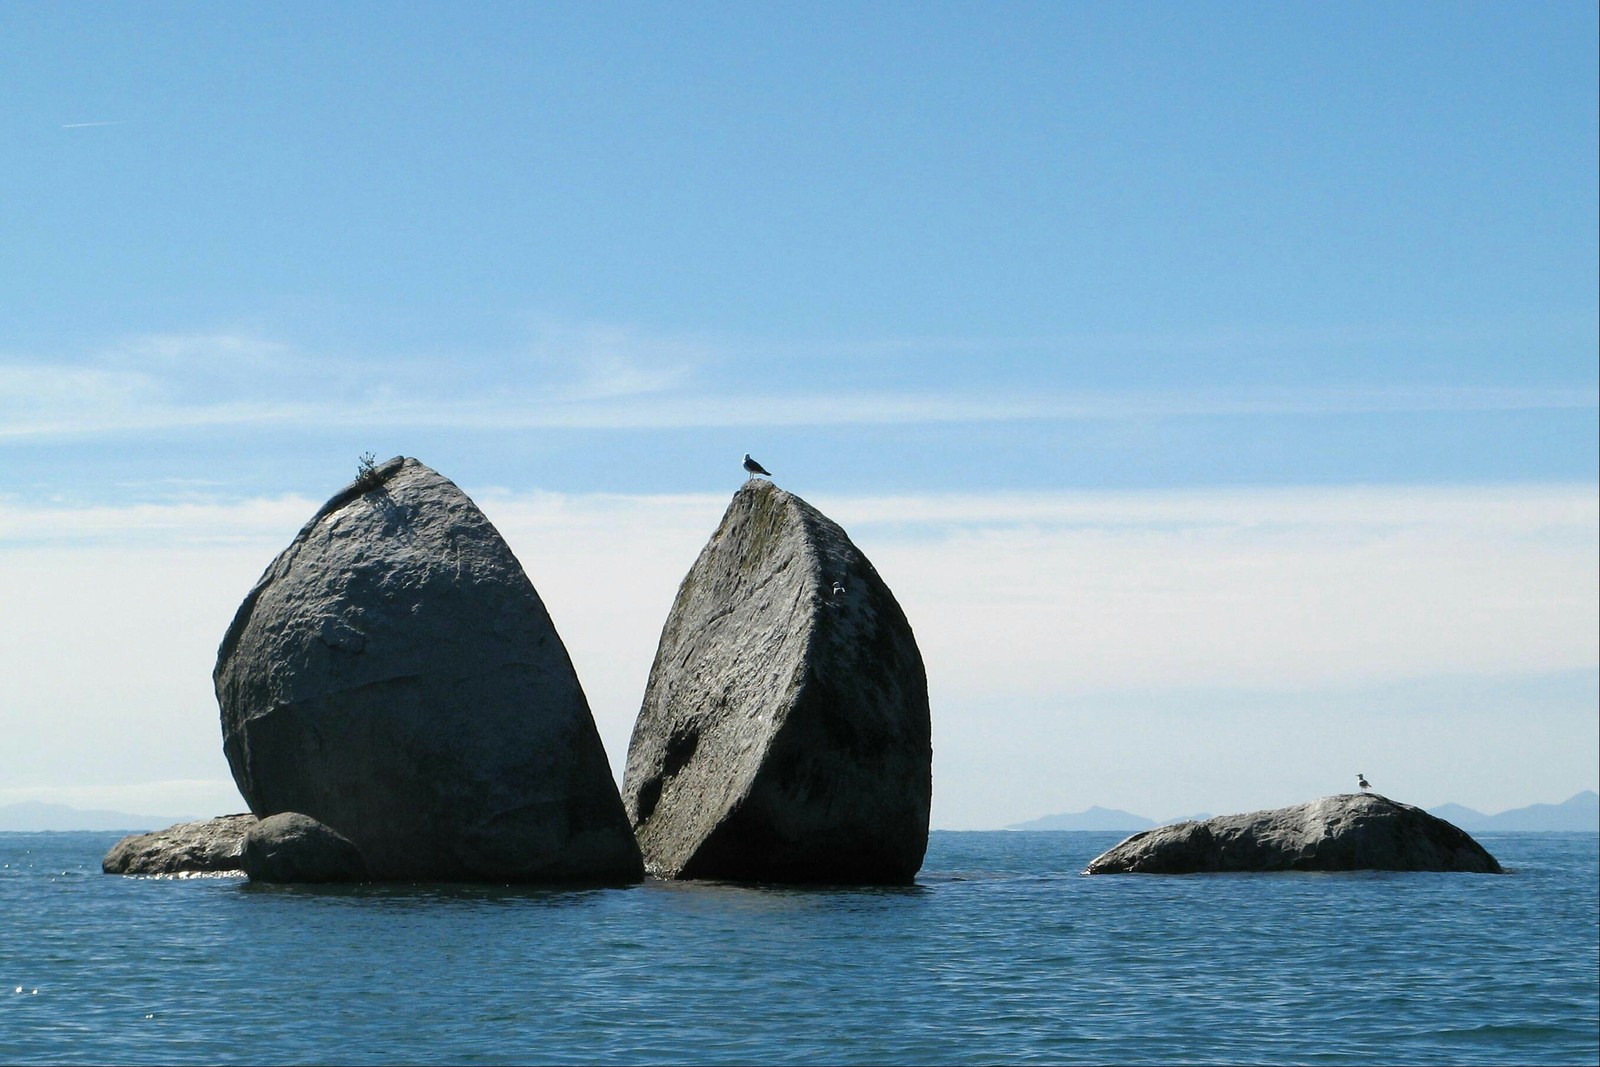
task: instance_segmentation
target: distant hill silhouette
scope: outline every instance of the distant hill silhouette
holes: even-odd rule
[[[1600,832],[1600,793],[1591,790],[1581,792],[1559,804],[1535,804],[1490,815],[1454,803],[1426,809],[1431,813],[1469,832],[1486,831],[1557,831]]]
[[[1430,813],[1463,829],[1471,830],[1479,827],[1489,817],[1475,810],[1456,803],[1447,803],[1426,810]]]
[[[1559,804],[1535,804],[1490,815],[1452,802],[1426,810],[1468,832],[1487,831],[1543,831],[1600,832],[1600,795],[1591,790],[1579,793]],[[1212,816],[1202,813],[1169,819],[1162,823],[1130,812],[1094,806],[1082,812],[1054,814],[1007,826],[1011,830],[1052,831],[1119,831],[1131,833],[1161,825],[1189,820],[1204,820]]]
[[[1072,831],[1134,831],[1151,828],[1157,825],[1153,820],[1124,811],[1094,806],[1082,812],[1048,815],[1025,822],[1010,825],[1006,829],[1019,830]]]
[[[1559,804],[1539,803],[1490,815],[1450,802],[1426,810],[1469,832],[1490,831],[1555,831],[1600,833],[1600,794],[1588,789]],[[155,816],[94,809],[80,809],[64,804],[21,802],[0,806],[0,832],[151,830],[201,818],[193,815]],[[1093,806],[1083,811],[1050,815],[1006,826],[1006,830],[1134,832],[1169,823],[1210,818],[1208,813],[1199,813],[1158,821],[1126,811]]]
[[[1081,812],[1049,815],[1025,822],[1008,825],[1005,829],[1041,831],[1118,831],[1130,833],[1169,823],[1210,818],[1208,814],[1202,813],[1165,820],[1162,824],[1148,818],[1121,810],[1093,806]]]
[[[104,810],[85,810],[62,804],[35,802],[21,802],[0,806],[0,832],[76,831],[81,830],[104,831],[119,830],[132,831],[147,831],[193,820],[194,816],[151,816]]]

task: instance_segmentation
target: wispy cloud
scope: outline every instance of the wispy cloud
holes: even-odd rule
[[[377,361],[304,352],[284,343],[238,334],[164,335],[137,338],[76,362],[0,361],[0,440],[124,435],[221,427],[274,429],[300,427],[538,429],[652,429],[988,423],[1319,414],[1594,409],[1596,391],[1578,387],[1444,385],[1073,389],[1044,386],[980,388],[960,382],[909,387],[750,388],[752,375],[728,368],[763,362],[693,341],[655,341],[624,330],[544,330],[526,351],[495,360],[419,359]]]
[[[1600,642],[1600,506],[1590,485],[1484,486],[820,497],[813,501],[843,524],[902,601],[926,660],[933,701],[941,825],[993,825],[1064,807],[1060,767],[1077,766],[1085,804],[1117,797],[1133,782],[1172,809],[1214,803],[1209,794],[1184,793],[1159,779],[1193,773],[1197,745],[1209,753],[1204,771],[1241,804],[1259,803],[1263,781],[1293,798],[1310,790],[1332,753],[1342,782],[1347,760],[1393,745],[1437,799],[1474,799],[1452,788],[1451,769],[1512,745],[1525,765],[1496,772],[1506,806],[1543,797],[1543,769],[1585,751],[1572,791],[1592,776],[1593,674]],[[126,782],[131,767],[154,778],[225,780],[209,676],[219,638],[246,590],[320,502],[289,497],[80,509],[0,500],[0,590],[28,610],[0,613],[0,678],[6,679],[7,746],[0,748],[0,777],[22,796],[47,795],[105,807],[133,804],[78,784]],[[525,565],[570,650],[615,769],[622,761],[657,639],[678,584],[724,509],[726,496],[521,493],[467,487]],[[1493,714],[1471,708],[1477,691],[1497,693]],[[80,670],[89,649],[98,670]],[[221,798],[196,813],[224,810]]]
[[[652,379],[616,377],[564,397],[508,389],[491,396],[427,399],[391,387],[382,393],[343,400],[286,400],[138,404],[131,401],[148,383],[81,371],[62,375],[27,368],[5,385],[30,377],[41,386],[24,409],[20,396],[0,429],[0,439],[110,435],[217,427],[260,428],[345,426],[350,428],[591,429],[602,430],[998,423],[1040,421],[1097,421],[1175,417],[1244,417],[1265,415],[1499,411],[1596,408],[1595,398],[1583,390],[1498,388],[1482,389],[1199,391],[1182,394],[1153,392],[973,395],[871,391],[831,394],[769,394],[745,392],[640,397],[640,390],[654,387]],[[52,393],[71,397],[53,405],[39,401]]]
[[[818,497],[814,502],[841,521],[910,603],[921,606],[930,642],[953,644],[940,659],[984,691],[1092,684],[1295,684],[1446,671],[1561,669],[1594,665],[1600,626],[1600,506],[1590,485],[1348,487]],[[636,611],[622,602],[653,589],[639,640],[649,641],[675,585],[722,512],[722,496],[516,493],[488,489],[474,494],[529,567],[577,619],[593,616],[599,637]],[[255,551],[264,565],[318,505],[307,497],[100,507],[62,507],[0,500],[0,552],[104,548],[179,553],[208,548]],[[611,604],[596,589],[619,574]]]
[[[1077,356],[1096,353],[1119,358],[1147,356],[1294,356],[1379,350],[1428,351],[1440,348],[1492,344],[1501,348],[1526,343],[1529,336],[1567,338],[1581,344],[1594,335],[1594,316],[1564,314],[1507,318],[1503,316],[1433,322],[1360,322],[1336,324],[1246,324],[1174,330],[1152,329],[981,336],[967,335],[905,334],[799,343],[786,346],[788,355],[824,354],[854,358],[894,358],[908,355],[947,354],[982,358],[998,352]]]
[[[318,505],[308,498],[292,496],[231,501],[190,501],[167,503],[140,503],[122,506],[64,506],[23,504],[0,497],[0,548],[117,545],[125,548],[140,547],[179,548],[185,546],[266,545],[289,539]]]
[[[790,393],[728,392],[646,397],[607,406],[577,403],[557,406],[439,410],[428,415],[440,426],[488,422],[504,428],[564,427],[610,429],[769,426],[890,425],[1040,421],[1093,421],[1193,416],[1236,416],[1443,411],[1485,411],[1596,407],[1595,396],[1578,389],[1446,388],[1350,389],[1346,388],[1074,391],[994,391],[858,390],[834,393]]]
[[[129,814],[184,818],[203,818],[218,814],[242,811],[245,805],[234,782],[227,778],[177,779],[124,783],[103,782],[91,785],[37,785],[21,788],[0,788],[0,805],[27,802],[61,804],[89,810],[110,810]]]
[[[1065,528],[1200,530],[1221,528],[1247,530],[1364,531],[1379,535],[1398,528],[1423,529],[1468,528],[1506,533],[1554,528],[1581,531],[1600,525],[1600,506],[1590,486],[1520,483],[1500,485],[1253,487],[1097,491],[938,493],[817,498],[832,512],[849,516],[851,524],[869,526],[932,525],[958,531],[976,527]]]

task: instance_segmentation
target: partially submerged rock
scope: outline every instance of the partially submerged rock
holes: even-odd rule
[[[1341,794],[1294,807],[1227,816],[1160,827],[1135,834],[1090,862],[1086,874],[1258,871],[1340,871],[1361,870],[1502,872],[1497,860],[1463,830],[1419,808],[1373,794]]]
[[[504,540],[470,499],[448,480],[414,459],[395,457],[341,491],[313,516],[246,597],[221,644],[214,676],[228,761],[240,791],[258,816],[302,812],[354,842],[374,880],[636,881],[643,865],[581,686],[543,603]]]
[[[926,850],[931,789],[930,720],[925,670],[909,624],[889,589],[841,528],[804,501],[763,481],[750,481],[736,493],[717,530],[683,581],[667,618],[629,751],[622,795],[650,870],[661,877],[848,883],[905,883],[914,878]]]
[[[245,835],[257,822],[256,815],[246,813],[178,824],[161,830],[127,836],[118,841],[103,858],[102,871],[109,874],[140,874],[161,875],[237,871],[242,869],[241,854]]]
[[[260,821],[245,835],[242,852],[242,867],[252,881],[279,883],[305,883],[361,881],[367,878],[366,866],[357,847],[347,838],[314,819],[300,813],[290,812],[271,816]]]

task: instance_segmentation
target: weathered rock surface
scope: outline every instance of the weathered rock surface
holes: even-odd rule
[[[1323,798],[1309,804],[1160,827],[1135,834],[1090,862],[1085,873],[1181,873],[1247,871],[1339,871],[1362,870],[1502,872],[1497,860],[1463,830],[1416,807],[1373,794],[1343,794]]]
[[[242,870],[241,854],[245,835],[257,821],[254,814],[237,814],[175,825],[162,830],[125,836],[109,850],[102,862],[102,872],[110,874],[160,874],[211,873]]]
[[[365,864],[357,847],[345,837],[314,819],[296,812],[272,815],[256,823],[245,835],[241,857],[244,871],[254,881],[281,883],[303,883],[363,881],[367,876]]]
[[[354,842],[374,880],[606,881],[639,879],[642,863],[582,689],[548,613],[518,561],[482,512],[454,484],[414,459],[395,457],[336,495],[308,522],[247,595],[221,644],[214,674],[227,759],[245,800],[258,816],[302,812]]]
[[[906,883],[914,877],[926,851],[931,785],[930,720],[925,670],[909,624],[890,590],[841,528],[802,500],[763,481],[750,481],[736,493],[718,528],[683,581],[664,629],[631,741],[622,792],[650,871],[662,877],[841,883]]]

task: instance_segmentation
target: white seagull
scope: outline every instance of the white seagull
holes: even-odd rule
[[[1358,784],[1360,789],[1364,791],[1370,790],[1371,786],[1365,778],[1363,773],[1358,772]]]
[[[761,464],[753,459],[749,453],[745,453],[743,461],[743,467],[749,474],[751,478],[757,475],[764,475],[771,477],[770,472],[765,469]]]

